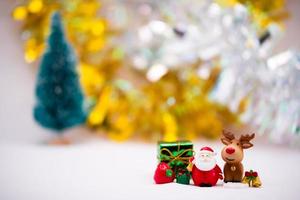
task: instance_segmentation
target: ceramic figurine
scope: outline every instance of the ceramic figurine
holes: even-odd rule
[[[243,150],[246,149],[250,148],[254,145],[249,141],[251,140],[255,137],[254,133],[250,135],[243,135],[238,139],[237,140],[233,134],[229,132],[223,131],[223,136],[225,136],[221,138],[222,143],[226,145],[223,149],[221,155],[223,160],[226,162],[224,168],[223,173],[224,171],[224,181],[225,183],[230,182],[241,182],[243,177],[244,171],[244,170],[243,166],[241,162],[243,159],[244,155]]]
[[[210,187],[216,185],[218,179],[223,179],[222,174],[222,172],[220,168],[216,163],[215,155],[216,155],[213,150],[209,147],[204,147],[202,148],[201,148],[199,153],[196,153],[195,157],[194,157],[190,160],[191,164],[189,168],[191,171],[193,181],[196,186],[205,187]]]

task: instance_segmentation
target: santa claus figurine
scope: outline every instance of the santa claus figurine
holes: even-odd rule
[[[216,185],[218,179],[223,179],[222,172],[220,168],[216,163],[216,161],[214,157],[216,155],[212,149],[212,148],[208,147],[205,147],[201,148],[199,153],[196,153],[195,157],[191,158],[190,163],[190,169],[192,174],[192,178],[194,183],[196,186],[205,187],[210,187]]]

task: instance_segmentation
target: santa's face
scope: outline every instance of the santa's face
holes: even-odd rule
[[[196,163],[194,163],[199,170],[204,171],[208,171],[213,169],[216,165],[216,161],[214,157],[214,154],[212,153],[202,152],[201,151],[197,157],[196,156],[195,162]]]

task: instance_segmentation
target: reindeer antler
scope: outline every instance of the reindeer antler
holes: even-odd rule
[[[240,139],[238,139],[242,142],[248,142],[254,138],[255,137],[255,133],[250,134],[252,135],[247,134],[245,135],[241,135]]]
[[[235,139],[235,136],[230,132],[228,132],[224,130],[222,132],[225,137],[226,138],[230,140],[231,140]]]

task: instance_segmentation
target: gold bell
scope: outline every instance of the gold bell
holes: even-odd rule
[[[246,176],[244,176],[241,182],[241,183],[246,184],[248,184],[248,180],[247,180]]]
[[[193,163],[189,163],[188,167],[187,165],[187,170],[191,172],[193,167]]]
[[[253,180],[252,185],[252,187],[260,187],[262,184],[259,177],[258,176]]]

